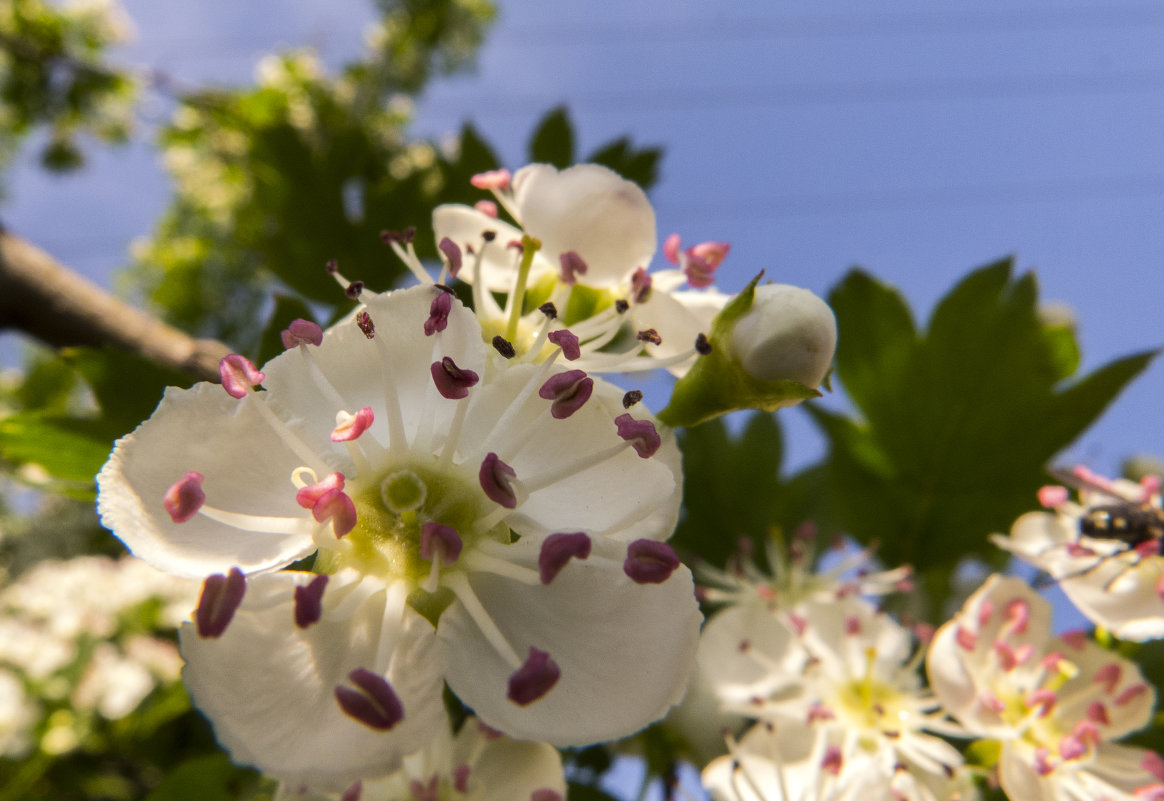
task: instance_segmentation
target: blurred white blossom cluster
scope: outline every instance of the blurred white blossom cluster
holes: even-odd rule
[[[133,713],[152,691],[178,681],[181,662],[175,643],[164,632],[173,632],[193,607],[197,597],[198,583],[165,575],[137,559],[84,556],[71,559],[42,561],[0,589],[0,756],[20,757],[35,749],[56,755],[75,749],[101,720],[116,720]]]

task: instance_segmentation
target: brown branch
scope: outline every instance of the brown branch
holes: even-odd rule
[[[134,353],[155,363],[202,380],[218,381],[218,361],[231,351],[227,346],[214,340],[196,339],[117,298],[63,265],[32,244],[8,232],[0,225],[0,329],[19,329],[55,347],[78,346],[109,346]]]

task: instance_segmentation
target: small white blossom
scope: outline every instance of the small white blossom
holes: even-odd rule
[[[1135,664],[1079,635],[1051,637],[1050,606],[1020,579],[993,575],[969,598],[959,613],[936,632],[926,661],[930,684],[943,705],[972,735],[1001,742],[998,778],[1009,798],[1030,801],[1060,801],[1104,798],[1113,801],[1161,797],[1164,764],[1154,753],[1116,744],[1111,741],[1144,727],[1151,718],[1156,695]]]
[[[831,365],[837,339],[836,320],[831,308],[809,290],[782,284],[764,284],[756,287],[754,301],[748,312],[736,320],[729,339],[731,349],[743,368],[755,378],[766,381],[779,380],[792,380],[812,388],[819,386]]]

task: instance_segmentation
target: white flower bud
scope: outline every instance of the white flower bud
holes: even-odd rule
[[[837,341],[836,322],[833,312],[827,304],[808,290],[784,284],[769,284],[756,287],[753,306],[736,321],[730,336],[730,346],[743,368],[753,377],[760,380],[792,380],[813,388],[818,386],[829,369]]]

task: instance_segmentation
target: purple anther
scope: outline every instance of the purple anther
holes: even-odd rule
[[[294,616],[297,627],[304,629],[317,622],[321,619],[323,610],[322,603],[322,597],[328,581],[328,575],[319,574],[306,585],[297,585],[294,589]]]
[[[712,351],[712,347],[706,335],[702,332],[697,335],[694,345],[695,350],[701,355],[709,355]]]
[[[674,265],[680,265],[680,258],[679,256],[681,244],[681,239],[679,233],[673,233],[665,239],[663,246],[663,253],[666,260]]]
[[[445,257],[448,263],[449,273],[453,278],[457,276],[462,267],[462,254],[461,250],[453,240],[446,236],[442,238],[438,244],[438,247]]]
[[[638,584],[657,584],[665,582],[680,565],[680,561],[672,548],[667,543],[646,539],[639,539],[630,543],[627,548],[627,554],[623,567],[625,573]]]
[[[349,283],[345,289],[345,295],[350,299],[358,299],[364,290],[366,284],[362,281],[358,280]]]
[[[315,484],[306,486],[298,490],[295,501],[302,507],[308,509],[312,509],[324,494],[330,491],[344,489],[346,479],[344,474],[336,472],[328,475],[325,479]]]
[[[558,311],[556,306],[553,302],[547,301],[539,306],[538,310],[549,319],[556,319],[558,316]]]
[[[323,494],[312,507],[312,515],[317,522],[322,523],[330,521],[336,538],[341,538],[351,531],[357,524],[357,513],[353,502],[350,497],[340,490],[333,489]]]
[[[583,370],[569,370],[550,377],[541,387],[538,394],[541,398],[552,401],[550,409],[552,417],[556,419],[564,419],[569,417],[581,408],[592,395],[594,382]]]
[[[348,673],[348,679],[357,689],[337,684],[334,692],[338,703],[344,713],[372,729],[384,731],[391,729],[404,718],[404,710],[401,701],[387,680],[383,677],[365,668],[358,668]]]
[[[541,584],[550,584],[571,558],[585,560],[591,553],[591,541],[589,536],[581,531],[574,533],[555,533],[548,536],[541,545],[538,561]]]
[[[381,230],[380,237],[382,243],[387,244],[396,243],[405,245],[410,243],[414,240],[416,233],[416,229],[413,225],[400,230]]]
[[[629,310],[630,306],[629,302],[624,299],[620,298],[615,301],[614,306],[615,309],[618,314],[625,314]]]
[[[622,399],[622,404],[624,409],[628,409],[640,402],[644,396],[641,390],[632,390],[625,393]]]
[[[362,781],[357,780],[345,790],[340,799],[340,801],[360,801],[363,788]]]
[[[701,259],[693,257],[688,257],[683,270],[687,278],[689,285],[695,288],[705,288],[711,286],[714,282],[714,275],[716,267]]]
[[[330,436],[332,442],[346,442],[356,440],[371,427],[374,421],[374,414],[371,407],[364,407],[354,414],[350,414],[343,410],[337,413],[337,424]]]
[[[454,789],[458,792],[463,794],[468,792],[468,782],[471,771],[469,764],[461,763],[455,768],[453,773],[454,781]]]
[[[563,283],[568,284],[572,284],[576,283],[578,275],[583,275],[587,273],[588,268],[585,262],[577,252],[573,251],[567,251],[560,254],[559,258],[561,269],[560,276]]]
[[[489,200],[479,200],[474,205],[475,209],[486,216],[493,218],[498,218],[498,209],[497,204]]]
[[[463,542],[458,532],[453,527],[429,521],[422,527],[419,550],[421,558],[431,561],[439,554],[442,564],[450,565],[456,562],[462,550]]]
[[[638,267],[632,275],[631,282],[631,286],[632,296],[636,304],[641,304],[646,302],[650,296],[652,285],[652,278],[643,267]]]
[[[661,445],[661,439],[653,423],[648,420],[636,420],[627,412],[615,418],[618,436],[631,443],[638,455],[642,458],[648,458],[656,453]]]
[[[417,779],[412,779],[409,784],[409,791],[413,801],[440,801],[440,783],[439,776],[432,774],[426,784]]]
[[[199,636],[205,639],[218,638],[223,634],[243,599],[246,588],[245,577],[237,567],[232,567],[226,576],[216,574],[209,576],[205,579],[197,607],[194,613],[194,620]]]
[[[356,313],[355,321],[358,327],[367,339],[373,339],[375,334],[375,326],[370,316],[366,310]]]
[[[452,358],[447,356],[438,362],[433,362],[430,369],[435,384],[441,395],[447,399],[462,399],[468,396],[468,390],[479,382],[478,374],[470,370],[464,370],[456,366]]]
[[[836,745],[829,745],[821,761],[821,770],[835,776],[839,775],[842,769],[844,761],[841,749]]]
[[[546,695],[559,680],[561,673],[560,669],[547,653],[531,646],[527,659],[523,665],[509,677],[507,699],[520,706],[526,706]]]
[[[516,355],[516,351],[514,345],[500,335],[495,335],[492,340],[492,345],[503,358],[508,359],[513,359]]]
[[[219,364],[219,374],[221,383],[228,394],[236,398],[244,398],[251,388],[260,384],[265,378],[265,374],[258,370],[253,363],[240,354],[234,353],[223,358]]]
[[[489,452],[483,461],[479,473],[479,480],[485,495],[504,508],[513,509],[517,507],[517,494],[512,482],[516,477],[514,469],[500,460],[496,453]]]
[[[509,188],[511,180],[511,175],[509,171],[505,169],[497,169],[476,174],[471,177],[470,182],[473,187],[480,189],[504,191]]]
[[[636,337],[637,340],[643,342],[656,345],[662,345],[662,338],[654,327],[637,332]]]
[[[541,788],[534,791],[531,795],[529,801],[564,801],[562,795],[552,788]]]
[[[311,345],[318,346],[322,344],[323,333],[321,327],[314,322],[300,318],[291,322],[287,329],[281,332],[281,341],[285,348],[289,349],[302,345]]]
[[[431,336],[446,329],[448,322],[448,317],[452,308],[451,296],[447,292],[440,291],[433,299],[430,305],[429,315],[424,324],[424,331],[426,336]]]
[[[559,329],[548,333],[548,340],[560,348],[565,359],[569,361],[575,360],[581,356],[579,339],[574,334],[567,329]]]
[[[196,514],[205,501],[205,494],[202,488],[204,476],[196,471],[189,471],[169,488],[163,498],[163,505],[174,523],[184,523]]]

